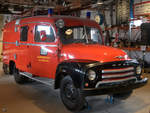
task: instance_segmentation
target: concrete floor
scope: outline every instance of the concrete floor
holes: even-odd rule
[[[24,85],[19,85],[14,82],[13,76],[8,76],[4,75],[2,70],[1,69],[1,63],[0,65],[0,113],[71,113],[64,106],[61,101],[59,95],[59,90],[56,91],[49,87],[39,83],[35,82]],[[79,113],[150,113],[150,81],[147,85],[141,88],[135,90],[131,96],[126,100],[115,100],[115,104],[106,103],[105,100],[107,96],[106,95],[102,96],[87,97],[87,99],[91,108],[90,110],[87,109]],[[146,74],[144,75],[150,78],[150,75]]]

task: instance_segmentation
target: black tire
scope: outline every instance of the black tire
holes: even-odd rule
[[[16,83],[21,84],[27,83],[29,80],[28,78],[24,76],[19,74],[19,71],[15,66],[14,64],[13,72],[14,78],[16,82]]]
[[[63,103],[66,107],[67,109],[74,112],[75,111],[80,111],[84,108],[85,104],[85,99],[83,95],[81,94],[80,89],[81,88],[77,88],[74,86],[72,78],[70,76],[66,76],[62,79],[60,89],[60,93],[61,99]]]
[[[3,65],[3,70],[4,74],[7,74],[5,75],[9,74],[8,65],[4,64]]]
[[[127,91],[129,92],[125,92],[113,94],[114,99],[115,98],[124,100],[130,97],[133,91]]]

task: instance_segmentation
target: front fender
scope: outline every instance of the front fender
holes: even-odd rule
[[[56,72],[55,85],[55,89],[59,88],[60,87],[60,83],[63,77],[68,75],[69,76],[71,77],[73,81],[75,86],[78,88],[82,88],[83,86],[85,75],[85,71],[84,67],[81,63],[73,62],[64,62],[60,64],[59,64],[57,69]]]

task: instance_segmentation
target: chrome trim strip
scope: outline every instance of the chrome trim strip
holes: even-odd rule
[[[15,44],[16,46],[16,42],[3,42],[2,40],[2,43],[9,44]]]
[[[38,79],[36,77],[32,77],[32,74],[27,72],[19,72],[20,75],[21,73],[21,75],[29,78],[36,81],[50,86],[55,87],[53,86],[54,85],[54,81],[55,80],[51,79],[52,80],[50,84],[50,82],[46,82]],[[53,84],[52,86],[52,81],[53,83]],[[39,78],[39,77],[38,76],[38,78]]]
[[[98,62],[94,63],[92,63],[85,65],[89,68],[91,68],[97,66],[102,65],[102,63]]]
[[[57,45],[53,45],[43,44],[38,44],[26,43],[19,43],[19,45],[23,45],[36,46],[44,46],[53,47],[57,47]]]
[[[18,45],[23,45],[36,46],[42,46],[53,47],[57,47],[57,45],[53,45],[43,44],[38,44],[26,43],[18,43]],[[16,46],[16,42],[3,42],[1,43],[10,44],[15,44]]]
[[[129,76],[134,75],[134,72],[131,72],[127,73],[119,74],[121,73],[113,75],[102,75],[103,80],[104,79],[108,78],[106,79],[113,78],[125,77]]]
[[[128,78],[120,80],[116,80],[104,81],[100,81],[96,84],[95,88],[98,88],[100,84],[112,83],[121,82],[132,80],[137,80],[136,77],[131,77],[129,78]]]
[[[106,70],[102,70],[102,73],[114,73],[121,72],[130,71],[134,70],[134,67],[130,67],[122,69],[116,70],[118,69],[111,69],[113,70],[109,69],[108,71]]]

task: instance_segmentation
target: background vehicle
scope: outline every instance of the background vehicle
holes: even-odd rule
[[[147,78],[142,78],[141,73],[141,68],[138,62],[129,58],[127,54],[123,51],[118,49],[104,46],[100,28],[97,23],[88,19],[84,19],[72,17],[58,16],[54,16],[50,17],[31,17],[15,20],[9,23],[4,27],[3,38],[3,62],[5,67],[9,67],[9,73],[14,75],[16,82],[21,84],[27,82],[29,77],[30,78],[49,85],[50,81],[54,80],[54,88],[56,89],[60,88],[60,93],[62,101],[67,108],[72,111],[77,111],[83,109],[85,102],[85,96],[105,94],[122,95],[132,92],[133,89],[143,86],[147,83]]]

